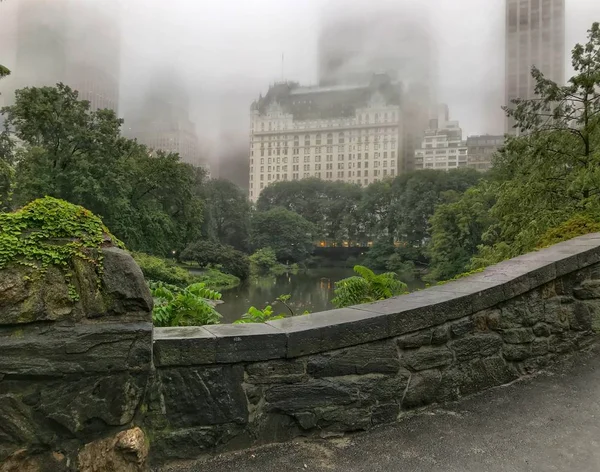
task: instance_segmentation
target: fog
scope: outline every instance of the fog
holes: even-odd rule
[[[224,177],[231,177],[242,185],[247,141],[250,103],[274,81],[295,80],[305,85],[319,81],[319,39],[333,21],[348,18],[361,18],[368,23],[369,14],[383,10],[399,21],[404,32],[416,27],[430,43],[425,67],[435,100],[449,105],[451,117],[459,121],[466,135],[503,132],[504,58],[504,0],[217,0],[69,0],[92,3],[115,9],[121,28],[119,114],[126,119],[137,112],[157,76],[171,78],[174,87],[184,88],[190,118],[195,124],[202,148],[213,163],[213,172]],[[586,30],[594,20],[600,20],[600,0],[567,0],[567,20],[566,43],[569,50],[575,42],[584,40]],[[40,2],[44,0],[4,0],[0,5],[0,62],[12,69],[16,66],[16,7],[19,2]],[[409,34],[405,45],[390,40],[390,53],[395,54],[399,48],[410,53],[415,43]],[[366,31],[379,35],[387,34],[379,23],[367,25]],[[1,84],[4,90],[24,85],[14,81]],[[412,73],[419,64],[414,62],[406,73]],[[235,159],[240,171],[228,163]],[[229,164],[219,166],[218,160]]]

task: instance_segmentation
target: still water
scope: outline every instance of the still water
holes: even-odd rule
[[[306,310],[313,312],[323,311],[333,308],[331,301],[333,297],[334,283],[355,274],[351,268],[319,268],[302,271],[295,274],[291,273],[274,276],[254,277],[232,289],[222,291],[222,299],[224,303],[217,306],[217,310],[223,315],[222,323],[230,323],[240,318],[251,305],[261,309],[270,304],[280,295],[291,294],[291,299],[288,303],[297,314],[301,314]],[[407,283],[411,291],[425,286],[424,282],[416,280]],[[289,313],[282,304],[277,303],[273,306],[276,313]]]

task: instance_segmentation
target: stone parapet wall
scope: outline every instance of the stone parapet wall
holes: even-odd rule
[[[328,435],[368,429],[379,424],[393,422],[410,409],[451,400],[509,382],[543,368],[558,357],[591,346],[600,331],[600,234],[582,237],[493,266],[473,276],[386,301],[270,322],[265,324],[156,329],[154,337],[154,361],[156,368],[152,400],[148,402],[147,428],[152,430],[151,456],[156,460],[191,458],[207,453],[288,439],[302,435]]]

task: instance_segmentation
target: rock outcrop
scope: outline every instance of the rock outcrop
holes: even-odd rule
[[[78,453],[82,462],[101,455],[107,461],[125,463],[131,455],[136,457],[128,469],[94,468],[91,464],[86,470],[141,470],[147,450],[140,430],[122,431],[133,426],[146,391],[152,367],[152,325],[151,320],[152,298],[140,269],[129,254],[115,247],[102,248],[103,270],[100,276],[92,265],[82,260],[73,260],[73,273],[69,281],[65,280],[64,272],[52,266],[42,273],[26,266],[12,266],[0,271],[0,463],[3,471],[46,471],[77,470]]]

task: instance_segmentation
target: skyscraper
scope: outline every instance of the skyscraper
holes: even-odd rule
[[[506,59],[505,100],[509,107],[512,100],[517,98],[530,99],[534,97],[535,82],[531,76],[531,69],[534,65],[548,78],[560,84],[565,83],[565,0],[506,0],[506,46],[505,55]],[[516,134],[517,130],[513,128],[514,123],[512,119],[506,119],[506,132]]]
[[[20,0],[17,13],[16,63],[14,69],[14,81],[18,87],[53,85],[58,82],[62,82],[79,91],[80,98],[89,101],[92,109],[108,108],[117,111],[119,98],[120,34],[118,11],[118,2],[111,0],[100,2],[92,2],[77,0]]]

